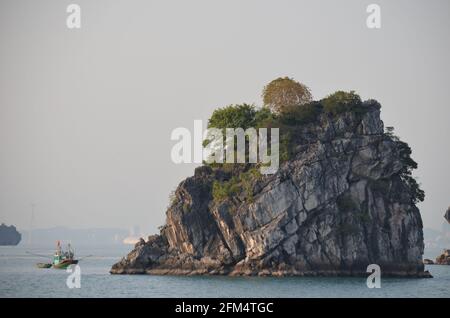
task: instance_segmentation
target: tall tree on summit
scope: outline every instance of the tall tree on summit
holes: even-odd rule
[[[269,108],[273,112],[278,114],[288,110],[293,107],[302,105],[311,102],[312,96],[308,87],[288,77],[281,77],[272,81],[264,87],[262,95],[264,106]]]

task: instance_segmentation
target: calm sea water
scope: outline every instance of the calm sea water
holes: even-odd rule
[[[45,262],[45,259],[27,254],[27,251],[39,254],[51,255],[53,248],[31,248],[19,247],[0,247],[0,297],[164,297],[450,297],[450,266],[427,266],[434,278],[430,279],[404,279],[382,278],[380,289],[367,289],[365,278],[309,278],[305,277],[285,278],[241,277],[187,277],[139,275],[135,276],[109,275],[109,268],[131,249],[125,246],[102,248],[78,248],[77,252],[80,259],[84,255],[95,255],[80,261],[81,273],[81,289],[69,289],[66,285],[66,280],[69,274],[64,270],[46,269],[35,268],[35,262]]]

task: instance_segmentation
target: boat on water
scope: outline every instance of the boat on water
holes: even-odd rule
[[[46,268],[65,269],[71,265],[74,264],[78,264],[78,260],[74,258],[75,255],[73,250],[70,244],[68,244],[66,252],[62,249],[60,241],[57,241],[57,245],[56,250],[53,256],[52,261],[51,263],[38,263],[35,265],[39,268]]]

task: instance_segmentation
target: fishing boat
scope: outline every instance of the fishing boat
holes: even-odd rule
[[[65,269],[71,265],[74,264],[78,264],[78,260],[73,258],[75,257],[74,252],[70,244],[68,244],[66,252],[62,249],[60,241],[57,241],[57,245],[56,250],[53,256],[51,263],[38,263],[35,265],[39,268],[49,268],[51,267],[57,269]]]
[[[57,247],[54,256],[53,255],[52,267],[56,269],[65,269],[69,266],[73,264],[77,264],[78,260],[74,259],[74,252],[70,244],[68,244],[67,251],[64,251],[61,246],[60,241],[57,241]]]

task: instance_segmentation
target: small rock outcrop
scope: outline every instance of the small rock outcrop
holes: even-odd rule
[[[0,244],[1,246],[5,246],[18,245],[21,240],[21,234],[16,230],[15,226],[11,225],[12,226],[8,226],[2,223],[0,226]]]
[[[422,258],[424,247],[421,215],[415,204],[414,191],[407,182],[408,176],[404,174],[408,151],[397,138],[385,132],[378,102],[364,102],[364,115],[346,112],[333,116],[323,113],[316,122],[301,127],[295,137],[296,145],[290,158],[282,163],[277,173],[267,176],[259,175],[248,165],[235,165],[231,168],[203,166],[196,169],[194,175],[181,182],[175,192],[174,199],[167,211],[167,220],[160,233],[138,243],[132,252],[111,268],[113,274],[249,275],[272,276],[297,275],[367,275],[366,271],[368,264],[379,264],[384,276],[430,277],[424,270]],[[228,196],[218,198],[213,195],[215,185],[228,184],[241,180]]]
[[[445,249],[442,254],[436,258],[436,260],[435,264],[440,265],[450,265],[450,249]]]

